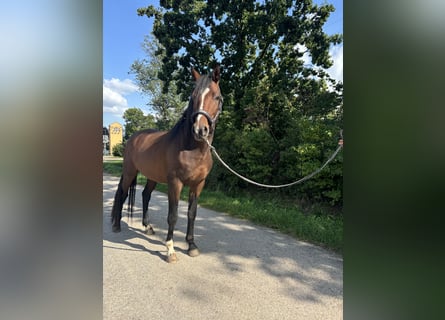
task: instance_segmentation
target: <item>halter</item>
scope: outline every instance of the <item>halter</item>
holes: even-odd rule
[[[216,124],[216,122],[222,110],[223,98],[224,97],[220,96],[218,97],[219,101],[219,106],[217,114],[212,118],[209,113],[204,110],[199,110],[194,112],[191,116],[191,122],[193,123],[195,122],[198,115],[203,115],[207,120],[213,132]]]

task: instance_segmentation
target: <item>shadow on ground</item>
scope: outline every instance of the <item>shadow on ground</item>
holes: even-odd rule
[[[205,262],[203,257],[208,256],[216,257],[221,267],[230,274],[257,272],[252,270],[260,269],[264,273],[279,280],[289,296],[296,300],[307,300],[316,302],[323,296],[342,298],[343,291],[342,260],[340,256],[313,245],[302,242],[267,228],[255,226],[251,223],[203,208],[198,208],[198,215],[195,226],[195,240],[202,254],[198,257],[185,259],[187,246],[185,240],[187,203],[181,202],[179,209],[179,217],[174,236],[176,251],[182,254],[177,267],[182,269],[182,265],[194,260],[194,263]],[[104,181],[104,218],[103,233],[104,239],[111,244],[104,244],[104,248],[112,248],[118,250],[133,250],[145,252],[154,258],[164,260],[166,252],[164,244],[167,228],[167,196],[161,193],[154,192],[149,206],[150,221],[157,234],[148,236],[144,234],[141,222],[141,196],[142,186],[137,187],[135,210],[132,220],[126,216],[126,204],[124,207],[121,233],[115,233],[111,231],[110,215],[112,203],[118,180],[112,177],[111,181]]]

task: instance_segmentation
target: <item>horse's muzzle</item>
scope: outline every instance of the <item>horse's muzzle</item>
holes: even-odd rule
[[[206,140],[211,133],[211,132],[213,128],[213,120],[211,116],[206,112],[203,110],[199,110],[192,115],[193,129],[192,128],[194,137],[196,140],[201,141]],[[208,122],[204,124],[199,120],[199,115],[201,115],[205,117],[207,121],[205,122]]]
[[[200,125],[195,126],[194,124],[193,129],[193,135],[196,141],[205,141],[208,137],[210,133],[210,130],[208,126],[207,125],[203,125],[199,126]]]

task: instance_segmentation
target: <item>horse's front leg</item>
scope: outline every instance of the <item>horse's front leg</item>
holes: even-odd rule
[[[197,205],[200,194],[205,184],[205,180],[204,180],[194,186],[190,186],[189,196],[188,217],[186,240],[188,242],[189,246],[188,252],[189,256],[194,257],[198,256],[200,252],[194,241],[194,225],[197,212]]]
[[[166,262],[173,263],[177,261],[176,253],[174,249],[173,236],[174,229],[178,218],[178,204],[180,195],[183,185],[178,179],[173,179],[168,182],[168,198],[169,204],[168,219],[168,232],[166,240],[167,254]]]

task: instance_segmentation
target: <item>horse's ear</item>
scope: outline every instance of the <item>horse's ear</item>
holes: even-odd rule
[[[192,75],[195,81],[197,81],[200,77],[200,75],[192,66],[191,71]]]
[[[217,83],[219,82],[220,78],[220,67],[218,64],[214,69],[212,75],[212,80]]]

